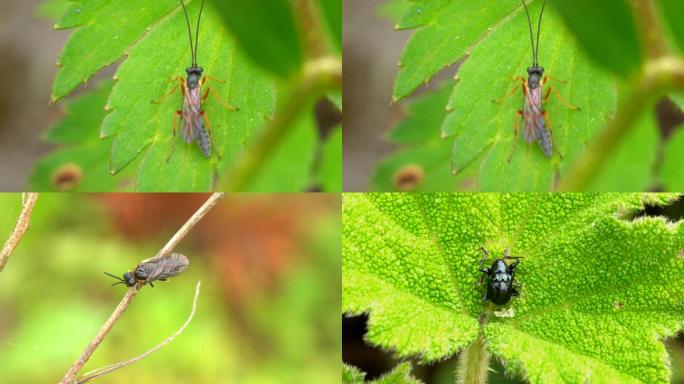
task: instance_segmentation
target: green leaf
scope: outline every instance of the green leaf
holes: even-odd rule
[[[221,155],[205,159],[195,143],[185,144],[178,130],[173,137],[174,120],[178,121],[176,113],[182,106],[181,91],[171,92],[179,83],[169,79],[182,75],[191,61],[184,14],[178,5],[173,13],[156,24],[146,37],[134,46],[116,74],[117,82],[109,98],[108,107],[111,111],[103,121],[101,135],[105,137],[114,136],[111,155],[111,172],[117,173],[140,155],[137,182],[137,190],[176,191],[199,191],[211,189],[216,171],[220,174],[235,164],[273,111],[275,96],[271,79],[259,70],[253,67],[235,45],[211,7],[204,8],[201,31],[198,51],[198,62],[205,74],[214,78],[207,81],[204,89],[211,88],[211,94],[202,105],[211,129],[214,145],[213,152]],[[201,2],[195,1],[187,7],[190,18],[195,20]],[[229,110],[224,103],[237,107],[238,111]],[[152,102],[168,95],[158,103]]]
[[[398,365],[390,372],[378,379],[367,383],[380,384],[421,384],[422,382],[414,378],[411,374],[411,367],[410,363],[403,363]],[[364,374],[356,368],[345,364],[343,364],[342,377],[342,384],[360,384],[364,383]]]
[[[519,9],[497,27],[472,50],[472,55],[459,69],[459,82],[455,87],[447,108],[451,111],[442,126],[442,136],[455,136],[452,155],[454,172],[460,172],[479,156],[483,157],[479,178],[480,191],[548,191],[571,164],[581,156],[593,136],[600,130],[615,108],[616,91],[612,77],[592,65],[576,47],[571,36],[559,22],[556,14],[550,9],[545,11],[540,40],[540,61],[549,75],[562,79],[562,81],[549,80],[545,89],[553,87],[569,102],[579,106],[581,110],[571,110],[553,94],[544,107],[548,113],[553,133],[555,156],[547,159],[536,142],[527,143],[523,136],[523,123],[518,129],[517,141],[513,142],[516,122],[521,118],[515,112],[521,108],[523,96],[520,90],[504,99],[516,86],[520,89],[520,82],[509,79],[524,74],[531,61],[529,40],[519,33],[528,29],[526,14]],[[539,14],[539,2],[529,7],[531,14]]]
[[[408,9],[412,6],[412,2],[409,0],[388,0],[381,4],[378,10],[378,14],[382,17],[386,19],[391,20],[395,22],[399,22],[403,17],[403,15],[407,13]]]
[[[130,171],[114,176],[110,175],[108,157],[111,140],[98,138],[97,132],[105,113],[103,109],[112,86],[111,80],[102,83],[95,89],[65,103],[65,117],[54,125],[47,133],[47,139],[53,142],[67,145],[41,158],[37,163],[29,179],[30,190],[42,191],[105,192],[122,189],[131,184],[128,180]]]
[[[171,0],[152,1],[136,0],[117,2],[97,0],[76,3],[67,12],[61,21],[57,24],[56,28],[72,28],[78,26],[67,42],[58,60],[58,70],[53,84],[52,101],[57,101],[68,94],[105,66],[114,62],[122,55],[150,28],[155,28],[161,19],[167,17],[170,12],[179,8],[178,2]],[[145,73],[148,78],[157,74]]]
[[[342,384],[360,384],[364,382],[365,374],[356,368],[352,366],[342,363]]]
[[[400,67],[394,86],[393,96],[394,102],[404,98],[446,66],[453,64],[466,53],[466,49],[486,33],[488,28],[506,16],[520,4],[515,1],[501,1],[493,2],[485,0],[458,1],[452,0],[418,0],[408,11],[397,27],[401,29],[417,28],[405,48],[400,61]]]
[[[658,155],[660,140],[660,134],[654,111],[655,105],[649,105],[630,129],[628,133],[602,168],[600,173],[587,190],[596,192],[605,191],[647,191],[654,181],[653,172]]]
[[[258,1],[230,0],[216,0],[212,2],[222,17],[240,46],[255,63],[281,77],[286,78],[299,70],[303,61],[303,55],[291,6],[287,0],[262,0]]]
[[[670,30],[674,41],[677,45],[680,51],[684,52],[684,25],[682,21],[684,18],[684,2],[677,0],[661,0],[653,3],[660,7],[662,16]]]
[[[643,217],[630,220],[645,205],[665,205],[677,197],[669,194],[344,194],[343,199],[343,236],[342,309],[347,314],[369,313],[367,341],[403,357],[415,355],[426,363],[448,358],[483,336],[487,347],[504,365],[509,374],[525,377],[532,383],[666,383],[669,379],[668,359],[661,339],[675,335],[684,325],[684,281],[678,278],[684,271],[684,226],[682,222],[672,223],[661,217]],[[486,287],[477,284],[482,275],[479,268],[481,246],[485,246],[493,257],[500,257],[506,248],[512,255],[524,257],[515,272],[521,294],[501,308],[481,302]]]
[[[442,140],[439,136],[441,124],[447,114],[445,107],[451,91],[451,83],[445,83],[438,88],[412,100],[408,105],[406,118],[399,123],[389,134],[389,139],[393,142],[409,146],[394,153],[383,159],[378,165],[371,181],[372,189],[380,191],[434,191],[467,190],[473,189],[477,186],[476,182],[477,167],[472,166],[455,177],[451,173],[451,161],[452,143],[448,140]]]
[[[600,1],[588,0],[551,0],[552,4],[556,7],[565,23],[575,36],[578,42],[595,62],[607,69],[625,78],[639,70],[642,62],[642,51],[633,13],[628,0],[604,0]]]
[[[326,29],[331,36],[331,40],[335,48],[339,52],[341,52],[342,46],[342,7],[341,0],[318,0],[323,17],[327,28]]]
[[[69,0],[47,0],[40,3],[39,4],[36,9],[36,14],[41,17],[52,20],[57,20],[71,7],[73,3]]]
[[[249,192],[270,192],[274,191],[289,192],[299,192],[306,189],[311,183],[314,157],[318,136],[313,114],[310,108],[306,108],[304,113],[296,120],[284,138],[269,156],[267,164],[244,191]]]
[[[663,161],[661,168],[661,178],[666,190],[671,191],[679,191],[684,190],[684,167],[681,165],[684,164],[684,125],[679,125],[675,130],[671,137],[667,141],[664,152]]]
[[[322,190],[326,192],[342,192],[342,127],[338,126],[330,133],[323,144],[321,155],[321,159],[318,172]]]

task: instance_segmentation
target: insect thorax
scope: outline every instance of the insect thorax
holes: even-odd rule
[[[544,67],[530,67],[527,69],[528,75],[528,87],[532,89],[538,88],[540,84],[544,71]]]

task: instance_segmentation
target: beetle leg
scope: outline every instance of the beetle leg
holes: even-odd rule
[[[479,264],[480,270],[484,272],[487,269],[483,270],[482,267],[483,263],[488,257],[488,251],[483,247],[485,246],[481,246],[480,249],[483,252],[483,256]],[[485,273],[487,273],[486,271]]]
[[[514,287],[512,285],[511,290],[511,296],[517,297],[518,295],[519,297],[519,293],[518,290]]]
[[[482,301],[483,303],[487,301],[488,299],[487,293],[486,291],[482,299]]]
[[[154,287],[154,286],[150,280],[149,284],[153,289]]]

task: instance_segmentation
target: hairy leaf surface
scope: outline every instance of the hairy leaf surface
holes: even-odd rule
[[[684,282],[679,278],[684,272],[684,225],[653,217],[632,218],[645,205],[665,205],[677,196],[662,194],[345,194],[343,202],[343,312],[350,314],[369,313],[367,341],[403,356],[415,355],[427,363],[447,358],[475,341],[482,334],[490,351],[504,362],[509,373],[526,377],[533,383],[667,383],[670,375],[662,338],[673,335],[684,326]],[[507,247],[512,255],[524,257],[515,273],[522,294],[499,309],[481,302],[485,287],[477,284],[481,276],[478,265],[482,255],[480,246],[485,246],[493,257],[500,257]]]

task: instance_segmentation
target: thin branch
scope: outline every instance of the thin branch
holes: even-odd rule
[[[158,345],[138,356],[125,361],[109,365],[89,372],[77,379],[76,384],[80,384],[85,383],[93,379],[132,364],[144,358],[160,349],[172,341],[176,337],[181,334],[191,321],[193,319],[196,309],[197,302],[200,290],[201,281],[197,281],[196,288],[191,311],[185,323],[173,334],[168,337]]]
[[[0,252],[0,272],[3,270],[11,255],[29,228],[29,222],[33,208],[39,196],[39,193],[27,193],[22,195],[22,209],[14,229],[8,238]]]
[[[121,316],[132,300],[138,294],[138,289],[133,285],[127,292],[108,320],[105,323],[80,357],[68,371],[60,382],[60,384],[74,384],[76,379],[76,375],[85,364]],[[159,257],[171,253],[176,246],[189,232],[224,195],[224,193],[213,193],[207,200],[186,222],[157,254],[155,257]]]

